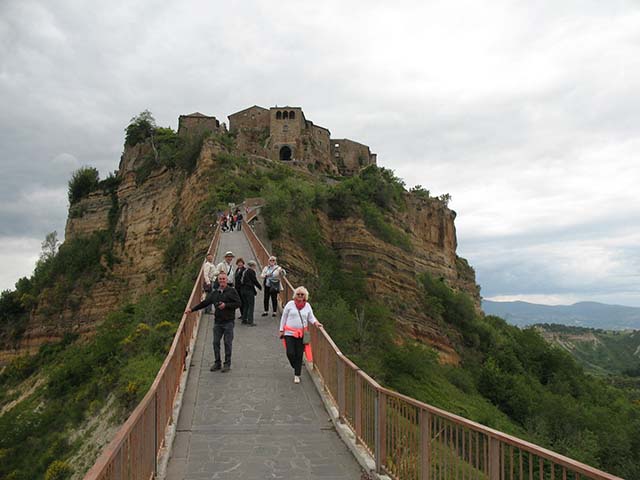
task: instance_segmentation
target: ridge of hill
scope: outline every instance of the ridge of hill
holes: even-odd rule
[[[522,326],[528,326],[541,323],[556,324],[608,330],[640,329],[640,308],[591,302],[579,302],[572,305],[545,305],[525,302],[521,301],[499,302],[482,299],[482,308],[487,314],[500,316],[513,325]]]

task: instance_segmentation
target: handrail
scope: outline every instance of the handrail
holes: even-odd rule
[[[200,311],[183,315],[169,351],[157,375],[148,392],[121,427],[85,476],[83,480],[117,480],[121,479],[148,480],[155,477],[157,470],[158,453],[163,444],[167,427],[174,420],[172,416],[174,400],[179,388],[182,373],[185,368],[185,362],[192,338],[196,334]],[[203,274],[203,266],[201,268],[186,306],[192,307],[199,303],[202,290]],[[220,237],[220,225],[215,231],[207,253],[215,253]]]
[[[378,473],[385,473],[397,480],[469,479],[476,478],[491,480],[541,480],[545,479],[580,480],[618,480],[622,479],[534,444],[456,415],[381,386],[344,355],[323,328],[311,328],[311,341],[314,354],[313,369],[317,371],[343,422],[351,429],[356,439],[374,459]],[[248,223],[243,230],[257,258],[266,261],[270,254]],[[285,277],[281,298],[283,304],[293,297],[293,286]]]

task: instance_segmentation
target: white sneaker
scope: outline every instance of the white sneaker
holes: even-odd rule
[[[299,384],[300,382],[301,381],[299,376],[294,376],[294,382],[295,384]]]

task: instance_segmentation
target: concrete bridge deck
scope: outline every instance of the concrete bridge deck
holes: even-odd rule
[[[208,371],[213,362],[212,339],[212,316],[204,315],[201,322],[177,426],[177,430],[167,470],[167,480],[246,479],[357,480],[361,478],[361,469],[353,456],[338,436],[309,375],[303,368],[302,384],[293,384],[293,372],[286,358],[281,341],[277,338],[279,318],[262,317],[262,292],[256,298],[256,327],[247,327],[236,320],[231,372],[225,373]],[[216,262],[220,262],[225,251],[230,250],[247,261],[255,258],[242,231],[223,234],[218,248]]]

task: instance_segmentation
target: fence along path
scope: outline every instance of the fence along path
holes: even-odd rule
[[[203,314],[177,427],[177,431],[167,470],[167,480],[234,479],[264,479],[269,478],[294,479],[358,480],[361,476],[360,466],[336,433],[319,395],[307,373],[303,371],[302,384],[293,384],[293,372],[287,361],[282,343],[277,336],[280,317],[262,317],[262,293],[256,299],[256,327],[247,327],[236,320],[231,371],[226,373],[208,371],[213,362],[212,341],[212,316]],[[225,252],[229,250],[246,261],[255,258],[242,231],[222,234],[216,261],[221,261]]]
[[[183,315],[168,354],[150,389],[84,477],[85,480],[147,480],[157,475],[158,453],[164,444],[165,434],[169,425],[173,420],[172,415],[174,403],[193,336],[197,329],[199,317],[198,312],[187,315]],[[190,296],[187,302],[187,306],[193,306],[200,302],[201,288],[203,271],[201,267]],[[208,250],[209,254],[216,252],[221,230],[217,227]]]
[[[312,368],[321,378],[325,391],[339,412],[339,420],[351,429],[356,440],[375,460],[376,470],[398,480],[484,479],[493,480],[622,480],[614,476],[540,447],[384,388],[362,371],[341,352],[323,329],[311,328],[315,363]],[[157,453],[162,444],[166,428],[171,419],[171,406],[178,388],[190,339],[197,326],[198,313],[183,317],[170,351],[150,390],[87,474],[84,480],[105,479],[149,479],[155,476]],[[194,435],[225,435],[224,428],[234,416],[227,414],[218,425],[210,425],[187,432],[179,428],[169,469],[170,478],[252,478],[240,475],[239,468],[230,463],[227,469],[214,474],[207,470],[207,462],[224,461],[223,451],[215,451],[215,445],[227,445],[222,438],[205,447],[203,442],[200,466],[194,466],[190,476],[184,476],[191,453],[195,456],[197,441],[192,442]],[[298,453],[317,458],[327,452],[310,443],[298,444],[299,450],[286,451],[268,433],[263,444],[254,443],[248,451],[248,445],[231,442],[230,451],[246,458],[263,455],[273,460],[268,466],[275,477],[286,478],[282,458],[289,458],[292,467],[302,469],[311,477],[310,462],[298,462]],[[243,230],[259,262],[264,263],[269,254],[253,231],[245,226]],[[257,365],[247,364],[247,387],[265,381],[256,374]],[[292,415],[285,407],[290,404],[285,393],[282,404],[270,406],[274,415]],[[352,462],[351,456],[330,449],[334,465]],[[187,305],[192,306],[199,302],[201,271]],[[300,416],[299,426],[283,423],[288,431],[295,434],[297,428],[307,429],[311,422]],[[282,301],[292,298],[292,286],[285,280],[285,290],[281,293]],[[315,473],[322,475],[329,472],[324,463],[315,463]],[[209,251],[215,252],[220,233],[217,229]],[[232,374],[236,375],[239,352],[235,349]],[[303,382],[301,390],[311,399],[309,382]],[[255,430],[251,434],[256,437],[259,427],[257,423],[244,428]],[[247,329],[247,334],[263,330],[259,327]],[[215,413],[218,406],[213,404],[210,413]],[[319,409],[317,402],[313,407],[316,415]],[[259,324],[265,324],[261,317],[256,317]],[[183,433],[192,435],[187,442]]]
[[[324,329],[312,328],[313,369],[321,377],[323,386],[339,413],[339,420],[349,427],[358,443],[364,447],[375,460],[376,470],[398,480],[482,479],[493,480],[622,480],[617,477],[551,451],[382,387],[343,354]],[[247,237],[259,258],[268,259],[268,252],[252,230],[246,229]],[[284,301],[293,297],[293,286],[285,280],[285,290],[281,293]]]

